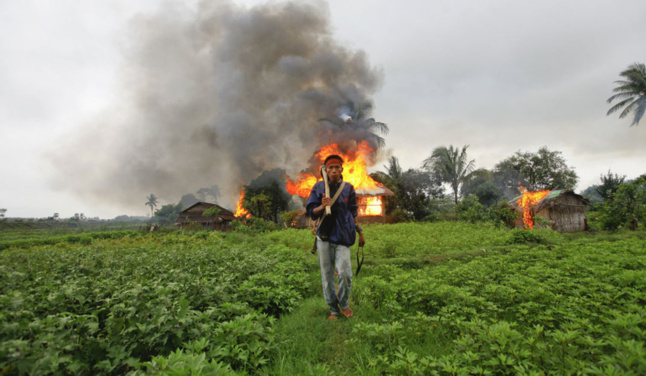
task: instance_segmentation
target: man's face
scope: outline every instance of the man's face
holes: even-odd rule
[[[328,165],[326,168],[326,172],[330,180],[335,182],[339,180],[343,169],[342,165],[338,164],[331,164],[333,165]]]

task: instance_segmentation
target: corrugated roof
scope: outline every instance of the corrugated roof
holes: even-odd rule
[[[539,201],[536,203],[539,203],[543,201],[544,200],[552,199],[558,197],[564,190],[554,190],[549,192],[549,194]],[[519,195],[508,201],[509,203],[516,202],[522,198],[522,195]]]

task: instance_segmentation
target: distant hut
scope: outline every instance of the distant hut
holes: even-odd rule
[[[534,214],[534,218],[539,217],[548,221],[553,230],[561,232],[578,232],[587,230],[586,208],[590,201],[570,190],[554,190],[542,199],[537,202],[532,209]],[[511,207],[522,215],[524,209],[516,202],[523,196],[518,196],[510,202]],[[523,224],[522,218],[516,222],[516,228],[523,228]]]
[[[180,212],[175,224],[182,228],[195,227],[199,226],[204,229],[227,230],[229,229],[229,225],[235,218],[233,212],[212,203],[199,202]],[[216,206],[220,211],[217,216],[209,217],[203,215],[204,212]]]

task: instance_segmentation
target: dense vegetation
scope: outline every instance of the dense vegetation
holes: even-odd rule
[[[268,374],[348,374],[456,375],[479,374],[646,374],[646,270],[646,242],[643,231],[566,235],[547,230],[512,230],[487,224],[455,222],[366,226],[366,262],[353,284],[352,306],[356,317],[328,322],[316,257],[309,253],[313,241],[309,230],[254,231],[241,227],[231,232],[114,232],[115,236],[100,236],[94,233],[5,240],[7,247],[0,252],[0,374]]]

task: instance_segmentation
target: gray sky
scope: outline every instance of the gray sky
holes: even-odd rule
[[[434,147],[445,145],[470,145],[469,154],[480,168],[489,168],[518,150],[536,152],[541,145],[561,152],[580,177],[578,191],[599,182],[599,176],[609,170],[633,178],[646,172],[642,145],[646,137],[646,123],[630,128],[630,120],[604,115],[610,106],[606,103],[620,71],[635,62],[646,62],[644,49],[646,2],[639,0],[587,1],[334,1],[328,2],[331,27],[335,42],[353,51],[364,50],[371,66],[383,73],[383,83],[373,96],[376,118],[390,125],[386,153],[397,156],[404,168],[418,168]],[[78,184],[74,176],[61,175],[48,160],[56,153],[91,162],[95,149],[65,142],[79,134],[96,139],[111,138],[110,125],[97,128],[98,119],[115,119],[114,107],[123,97],[122,75],[130,60],[123,56],[133,38],[131,19],[155,12],[159,2],[116,0],[92,2],[65,0],[55,1],[0,1],[0,133],[0,208],[8,208],[7,216],[44,217],[59,212],[63,218],[82,212],[91,217],[110,218],[120,214],[146,215],[145,194],[139,206],[80,196],[68,187]],[[259,1],[238,1],[246,7],[264,3]],[[162,204],[178,201],[174,197],[160,197]],[[372,169],[381,169],[385,158]]]

